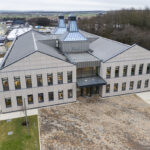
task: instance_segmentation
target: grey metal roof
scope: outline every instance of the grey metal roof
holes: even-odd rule
[[[84,62],[99,61],[99,59],[98,59],[94,56],[87,52],[83,53],[70,53],[66,54],[67,58],[73,63]]]
[[[91,43],[90,44],[90,48],[93,52],[92,54],[104,62],[121,53],[132,47],[132,46],[125,44],[115,41],[101,37],[98,38],[98,39]]]
[[[67,33],[67,28],[63,28],[57,27],[56,28],[52,34],[60,35],[65,33],[66,31]]]
[[[63,41],[86,41],[87,40],[85,36],[79,32],[66,32],[62,37],[61,35],[60,40]]]
[[[15,40],[13,45],[12,46],[6,54],[3,62],[1,66],[1,70],[4,67],[8,66],[18,61],[23,58],[24,58],[33,53],[37,51],[51,56],[55,57],[59,59],[64,60],[66,61],[66,57],[60,53],[59,52],[58,50],[54,48],[47,44],[45,44],[42,42],[43,38],[43,35],[39,33],[32,30],[28,32],[18,37],[19,38]],[[40,41],[40,37],[41,35],[41,39]]]
[[[98,85],[105,85],[106,83],[106,81],[100,77],[98,76],[94,76],[96,77],[81,78],[77,79],[77,83],[78,87],[84,87]]]

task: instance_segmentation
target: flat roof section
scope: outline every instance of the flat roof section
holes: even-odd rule
[[[81,78],[77,79],[77,83],[78,87],[87,87],[99,85],[106,85],[106,81],[99,76],[97,76],[93,77]]]

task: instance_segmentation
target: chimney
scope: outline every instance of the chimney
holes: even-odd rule
[[[59,18],[58,16],[59,20],[58,27],[61,28],[66,28],[66,27],[64,19],[64,15],[63,14],[59,14]]]
[[[76,16],[72,14],[70,16],[69,14],[68,21],[68,31],[71,32],[78,32],[78,28],[76,20]]]

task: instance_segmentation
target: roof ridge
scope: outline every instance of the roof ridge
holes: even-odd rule
[[[34,46],[35,51],[38,51],[38,49],[35,36],[33,31],[32,29],[32,34]]]

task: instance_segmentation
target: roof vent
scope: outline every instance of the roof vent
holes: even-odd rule
[[[65,28],[66,27],[64,19],[64,15],[60,14],[59,13],[59,18],[58,16],[59,20],[58,27],[61,28]]]
[[[68,21],[69,19],[68,27],[68,31],[71,32],[78,32],[78,28],[76,20],[76,16],[72,14],[70,16],[69,14]]]

